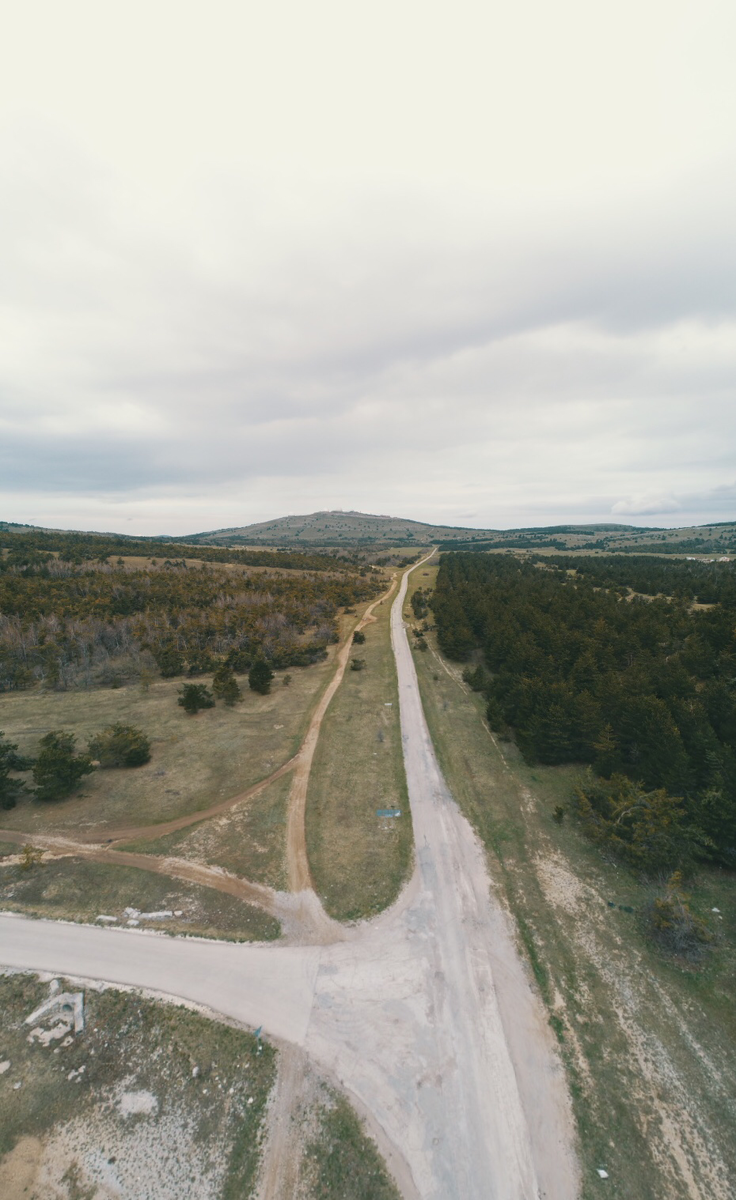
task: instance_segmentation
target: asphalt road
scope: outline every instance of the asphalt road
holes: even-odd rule
[[[517,953],[508,921],[492,897],[483,849],[449,793],[440,771],[426,724],[402,616],[406,575],[392,609],[392,637],[398,674],[403,744],[416,847],[416,869],[398,902],[378,919],[344,931],[341,940],[307,946],[242,946],[0,916],[0,960],[3,964],[131,985],[192,1001],[300,1046],[337,1079],[366,1118],[407,1200],[571,1200],[579,1192],[572,1123],[565,1082],[545,1013]]]

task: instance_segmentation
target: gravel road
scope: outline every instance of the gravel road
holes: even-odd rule
[[[345,1088],[374,1133],[406,1200],[570,1200],[579,1193],[572,1118],[563,1074],[545,1012],[520,961],[507,919],[492,896],[483,848],[449,793],[438,766],[425,721],[402,615],[407,576],[392,607],[392,637],[398,672],[402,736],[416,847],[416,869],[398,902],[376,920],[337,932],[331,922],[329,944],[242,946],[0,916],[0,959],[4,964],[133,985],[194,1001],[302,1047]]]

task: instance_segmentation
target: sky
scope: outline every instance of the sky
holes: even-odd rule
[[[736,9],[733,0],[451,0],[268,0],[125,0],[25,0],[5,16],[0,44],[0,519],[67,528],[182,534],[324,509],[355,509],[453,525],[492,528],[604,520],[667,527],[736,518]]]

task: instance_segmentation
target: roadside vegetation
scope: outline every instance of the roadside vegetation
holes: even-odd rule
[[[100,924],[98,916],[115,917],[115,924],[124,928],[130,919],[125,910],[135,910],[132,919],[136,927],[168,933],[243,941],[273,940],[281,934],[279,922],[255,906],[215,889],[127,866],[98,863],[70,856],[57,858],[34,851],[29,844],[25,852],[15,845],[11,861],[0,859],[0,910],[21,912],[38,918],[71,920],[83,923]],[[170,915],[149,917],[140,915],[163,913]]]
[[[463,671],[491,673],[473,644],[465,667],[440,653],[434,628],[425,633],[429,651],[414,654],[427,719],[449,787],[486,845],[494,888],[515,919],[520,945],[549,1013],[569,1079],[580,1139],[584,1200],[606,1194],[622,1200],[729,1200],[736,1169],[733,1129],[736,1088],[736,1022],[732,1000],[736,983],[736,875],[715,859],[695,859],[687,884],[668,869],[649,876],[601,841],[592,841],[574,811],[575,791],[587,786],[584,765],[527,763],[509,727],[496,735],[486,722],[487,697],[463,679]],[[432,589],[437,568],[424,568],[412,576],[409,590]],[[416,617],[409,598],[406,619],[417,627],[427,619]],[[682,943],[683,918],[691,933]],[[609,1172],[604,1184],[596,1172]]]
[[[240,1200],[251,1193],[257,1177],[260,1135],[267,1099],[274,1081],[276,1052],[253,1036],[178,1006],[158,1003],[130,991],[85,987],[85,1029],[59,1043],[29,1042],[25,1018],[49,997],[49,986],[31,975],[13,973],[0,976],[0,1008],[4,1014],[0,1039],[0,1061],[8,1064],[0,1078],[0,1165],[0,1191],[10,1200],[33,1194],[67,1195],[81,1200],[111,1185],[122,1194],[169,1200],[192,1194],[203,1200]],[[78,985],[61,982],[62,990],[78,990]]]
[[[309,864],[316,890],[329,914],[340,920],[352,920],[372,915],[388,906],[396,897],[411,867],[412,835],[403,764],[395,667],[390,641],[390,600],[373,609],[375,620],[364,627],[364,642],[357,638],[351,649],[351,664],[362,663],[360,670],[348,670],[325,715],[310,774],[306,811],[306,835]],[[401,816],[378,816],[378,810],[400,810]]]

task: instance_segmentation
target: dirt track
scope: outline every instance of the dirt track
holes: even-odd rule
[[[316,944],[296,946],[233,946],[2,917],[2,960],[9,965],[43,969],[137,985],[190,999],[303,1047],[319,1065],[338,1080],[367,1119],[405,1196],[436,1200],[570,1200],[578,1194],[572,1123],[563,1073],[541,1002],[531,988],[504,915],[491,897],[484,852],[442,780],[426,725],[402,618],[405,580],[392,609],[392,635],[397,664],[405,761],[417,851],[416,871],[396,904],[376,920],[345,930],[315,921]],[[313,893],[303,892],[303,898],[319,908]]]

